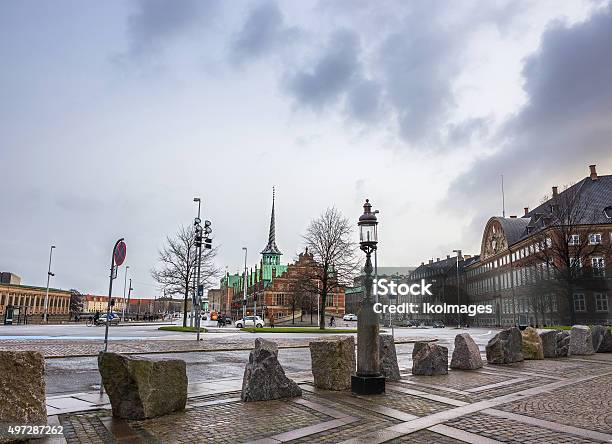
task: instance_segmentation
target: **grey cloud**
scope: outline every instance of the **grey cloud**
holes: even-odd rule
[[[470,142],[473,138],[482,139],[488,135],[490,127],[492,123],[492,118],[470,118],[447,126],[448,132],[447,139],[454,144],[460,145],[464,145]]]
[[[475,163],[472,168],[456,180],[449,197],[450,202],[463,207],[477,192],[482,205],[487,206],[493,211],[499,207],[499,174],[512,172],[514,176],[506,176],[507,202],[513,202],[515,208],[537,203],[553,184],[561,187],[564,183],[548,183],[556,171],[576,171],[579,177],[566,177],[566,184],[587,175],[587,163],[599,163],[601,168],[612,166],[612,151],[610,147],[612,139],[612,90],[609,83],[612,75],[612,5],[583,22],[570,27],[559,22],[543,34],[540,50],[526,60],[523,71],[528,104],[499,131],[494,140],[502,147],[494,154]]]
[[[186,30],[204,22],[215,14],[219,3],[215,0],[202,1],[196,0],[182,0],[178,1],[168,0],[139,0],[135,12],[128,17],[128,31],[130,39],[130,46],[129,53],[133,56],[144,55],[159,50],[167,40],[174,38]]]
[[[254,59],[270,52],[282,44],[284,40],[291,38],[292,30],[285,26],[283,15],[276,2],[272,1],[266,1],[261,3],[257,3],[250,11],[248,16],[242,28],[235,37],[232,45],[232,49],[235,56],[239,61],[245,59]]]
[[[354,85],[347,95],[346,111],[351,117],[364,122],[372,122],[377,120],[382,116],[380,115],[382,104],[382,88],[378,82],[364,79]]]
[[[395,121],[401,138],[413,146],[438,148],[450,141],[450,147],[487,131],[482,126],[489,124],[489,120],[483,117],[457,124],[455,128],[448,128],[448,120],[456,106],[451,84],[464,67],[467,49],[465,42],[482,25],[505,26],[518,14],[519,6],[509,7],[507,1],[488,4],[469,2],[462,7],[449,9],[445,2],[417,1],[408,3],[389,1],[374,9],[369,3],[351,3],[352,8],[342,4],[322,9],[324,13],[337,14],[339,9],[345,9],[345,25],[352,22],[360,31],[344,30],[336,33],[329,44],[324,47],[311,65],[298,64],[298,68],[288,68],[284,84],[286,90],[300,106],[317,110],[329,105],[342,104],[341,110],[351,119],[360,123],[376,123],[382,120]],[[375,17],[376,25],[356,26],[363,22],[368,23],[367,16]]]
[[[354,80],[358,77],[361,70],[359,58],[360,47],[358,34],[348,30],[341,30],[335,32],[331,37],[323,53],[312,63],[312,67],[306,67],[288,75],[285,81],[285,87],[295,98],[299,104],[316,110],[337,102],[343,95]]]

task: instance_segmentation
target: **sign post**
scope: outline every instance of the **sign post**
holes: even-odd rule
[[[112,287],[113,281],[116,277],[117,273],[116,274],[117,267],[121,265],[124,261],[126,256],[126,245],[123,238],[120,238],[115,244],[112,255],[109,280],[109,288],[107,309],[105,327],[104,352],[106,352],[108,348],[108,332],[110,321],[111,306],[113,305],[112,300]],[[101,381],[100,394],[102,397],[104,389]]]

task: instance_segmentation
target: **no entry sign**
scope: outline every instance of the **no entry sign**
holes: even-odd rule
[[[122,241],[117,244],[115,249],[114,254],[115,265],[120,266],[124,261],[126,257],[126,246],[125,242]]]

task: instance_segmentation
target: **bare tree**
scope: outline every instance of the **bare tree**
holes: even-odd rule
[[[151,275],[166,295],[184,295],[183,320],[183,326],[187,326],[187,312],[189,292],[195,290],[195,278],[197,270],[197,259],[195,237],[195,229],[191,226],[187,227],[181,226],[174,238],[166,237],[166,244],[158,253],[159,266],[151,270]],[[218,249],[214,248],[209,250],[204,249],[202,253],[201,276],[201,283],[205,288],[214,283],[214,279],[219,275],[220,269],[216,267],[214,260]]]
[[[357,246],[352,239],[353,229],[352,224],[336,208],[328,208],[317,218],[311,221],[303,238],[309,260],[306,265],[298,271],[300,277],[296,280],[303,294],[319,295],[319,325],[320,329],[325,329],[325,309],[328,295],[338,291],[342,285],[350,284],[352,279],[359,269],[359,263],[355,253]]]
[[[589,207],[588,203],[581,193],[581,184],[566,188],[562,193],[556,194],[550,199],[547,211],[541,214],[535,214],[527,230],[538,233],[534,236],[535,243],[529,247],[532,251],[528,261],[529,279],[538,295],[534,294],[536,301],[531,303],[535,312],[542,312],[554,304],[554,294],[559,294],[568,306],[571,326],[576,322],[574,303],[574,292],[588,283],[589,278],[596,277],[599,270],[590,264],[590,260],[594,255],[603,256],[609,254],[609,247],[599,239],[599,241],[590,237],[588,227],[595,222],[595,215]]]
[[[70,293],[69,311],[72,316],[78,315],[82,312],[83,308],[83,297],[79,291],[71,288]]]

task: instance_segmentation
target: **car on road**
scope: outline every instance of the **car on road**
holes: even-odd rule
[[[353,314],[346,314],[343,316],[343,320],[346,321],[357,321],[358,319],[357,315]]]
[[[120,316],[116,313],[111,313],[108,317],[110,326],[114,325],[118,325],[120,321]],[[97,326],[104,325],[107,323],[107,315],[108,314],[104,313],[95,321],[95,325]],[[94,323],[93,316],[87,323],[87,325],[91,325]]]
[[[445,328],[445,326],[443,322],[439,321],[435,321],[432,323],[432,327],[435,328]]]
[[[245,317],[237,320],[235,324],[236,329],[237,328],[250,327],[263,328],[264,324],[264,322],[262,318],[258,316],[247,316]]]

